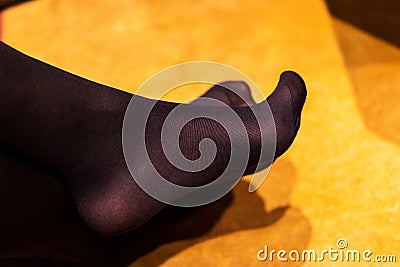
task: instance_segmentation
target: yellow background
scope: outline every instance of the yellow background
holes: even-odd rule
[[[133,262],[131,266],[296,266],[361,266],[354,263],[304,263],[258,262],[256,253],[266,245],[273,249],[314,249],[318,251],[331,247],[336,248],[336,241],[343,237],[349,242],[349,249],[370,250],[377,254],[395,254],[400,261],[400,238],[398,227],[400,220],[399,188],[400,182],[400,77],[397,72],[400,68],[400,52],[398,48],[330,16],[322,0],[245,1],[223,0],[186,1],[115,0],[38,0],[12,8],[3,13],[3,38],[6,43],[34,57],[89,79],[128,91],[133,92],[150,76],[168,66],[192,60],[209,60],[227,64],[240,70],[250,77],[267,96],[272,91],[281,72],[288,69],[296,70],[306,80],[308,95],[298,136],[289,151],[277,161],[263,186],[253,194],[247,193],[247,181],[242,181],[234,191],[234,202],[210,231],[202,237],[166,244]],[[170,96],[170,100],[180,101],[199,95],[202,91],[187,90]],[[396,265],[372,263],[367,266],[394,266]]]

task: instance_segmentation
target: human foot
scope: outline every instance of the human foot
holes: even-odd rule
[[[0,131],[0,143],[7,148],[49,167],[55,170],[69,189],[79,212],[82,218],[90,228],[101,234],[114,234],[126,231],[144,223],[162,208],[164,204],[147,195],[132,178],[125,161],[121,141],[121,130],[126,108],[132,95],[78,77],[28,57],[2,44],[0,48],[0,68],[1,88],[5,94],[0,101],[1,110],[0,123],[4,126]],[[210,138],[215,141],[218,152],[213,163],[204,171],[196,173],[187,172],[174,168],[163,154],[160,139],[161,129],[165,118],[179,104],[158,101],[149,117],[146,129],[146,137],[149,155],[156,169],[168,180],[175,184],[189,186],[195,186],[209,183],[218,177],[229,159],[230,143],[226,132],[217,124],[206,119],[193,120],[182,130],[183,142],[178,143],[186,158],[193,160],[199,157],[198,145],[203,138]],[[277,147],[275,158],[283,153],[290,145],[296,134],[301,110],[306,94],[304,83],[298,75],[291,72],[283,73],[277,88],[267,101],[271,108],[277,129]],[[241,106],[234,109],[246,126],[247,133],[238,134],[238,140],[249,138],[251,147],[246,173],[251,173],[259,160],[260,130],[270,132],[272,125],[265,125],[261,130],[250,108]],[[138,97],[139,103],[145,106],[153,100]],[[188,112],[203,108],[186,105]],[[225,110],[215,106],[217,114],[224,114]],[[264,101],[254,107],[261,107],[267,103]],[[138,155],[138,163],[144,155]],[[265,162],[266,167],[272,162]]]

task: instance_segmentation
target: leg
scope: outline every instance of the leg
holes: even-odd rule
[[[157,240],[155,236],[168,236],[165,232],[166,222],[157,226],[152,222],[144,228],[140,228],[141,235],[133,235],[120,241],[116,240],[98,239],[90,234],[82,224],[78,215],[67,192],[55,175],[12,156],[3,152],[0,155],[0,204],[0,214],[7,214],[0,222],[0,258],[14,258],[9,261],[18,266],[21,260],[16,260],[15,258],[26,258],[21,262],[29,265],[35,261],[27,257],[39,257],[73,263],[93,262],[98,260],[97,266],[109,257],[115,263],[114,254],[119,255],[118,258],[126,258],[126,263],[135,255],[141,255],[137,246],[143,247],[146,239],[150,239],[156,244],[163,241]],[[214,86],[202,96],[219,100],[233,107],[242,100],[238,96],[219,86]],[[175,212],[181,209],[166,209],[157,222],[168,221],[170,217],[178,219],[182,216]],[[242,88],[243,82],[230,82],[229,87],[234,90],[246,90],[245,95],[252,100],[249,87]],[[125,257],[117,252],[124,252],[124,248],[130,248],[125,250],[131,252]],[[158,228],[163,225],[163,235],[151,227]],[[215,214],[221,214],[217,210],[223,207],[217,204]],[[167,211],[172,211],[172,215],[165,216]],[[146,247],[151,248],[155,246],[150,243]],[[167,237],[165,241],[170,240],[173,236]],[[190,213],[184,216],[190,218]],[[43,266],[39,260],[38,266]],[[149,232],[155,233],[152,237]]]
[[[1,89],[4,94],[0,101],[1,107],[0,122],[3,126],[0,131],[0,143],[9,149],[51,168],[60,175],[63,182],[68,186],[80,215],[89,227],[102,234],[115,234],[141,225],[161,209],[164,205],[150,197],[140,189],[131,177],[124,160],[121,143],[121,129],[126,107],[132,95],[84,79],[68,73],[26,56],[1,43],[0,48],[0,71]],[[198,144],[201,139],[208,137],[215,141],[218,151],[213,165],[204,172],[194,173],[183,172],[174,168],[161,152],[160,131],[164,119],[178,104],[158,101],[149,117],[146,129],[146,140],[156,140],[148,146],[149,157],[155,162],[155,167],[168,180],[176,184],[191,186],[205,184],[218,177],[226,163],[225,151],[229,151],[230,147],[226,134],[221,133],[221,127],[211,122],[203,120],[193,120],[188,127],[184,128],[182,134],[185,141],[181,148],[183,154],[190,160],[198,157]],[[276,157],[282,154],[293,141],[299,126],[300,113],[304,102],[306,93],[304,83],[298,75],[287,71],[282,76],[277,88],[267,100],[272,110],[277,128],[277,148]],[[239,107],[234,109],[245,124],[252,147],[248,164],[250,171],[258,160],[260,131],[269,131],[270,125],[262,125],[261,129],[248,107]],[[139,105],[146,105],[154,100],[140,98]],[[199,128],[204,135],[195,138],[191,137]],[[224,114],[225,110],[215,106],[215,113]],[[189,113],[196,107],[188,105],[187,109]],[[239,140],[248,136],[238,136]],[[264,101],[256,106],[263,106]]]

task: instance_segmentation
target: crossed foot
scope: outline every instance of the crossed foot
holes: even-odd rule
[[[55,179],[61,180],[70,193],[80,217],[91,230],[102,235],[115,235],[140,226],[162,209],[165,205],[146,194],[137,184],[128,170],[123,153],[121,132],[125,111],[133,95],[76,76],[25,55],[0,42],[0,125],[0,146],[8,153],[12,153],[39,166],[44,166],[53,171]],[[289,71],[282,73],[279,83],[273,93],[263,102],[256,104],[252,98],[248,87],[244,82],[236,81],[226,82],[213,87],[202,96],[216,99],[228,105],[239,115],[247,131],[246,137],[238,134],[237,139],[248,138],[251,150],[245,174],[253,173],[259,160],[261,142],[260,138],[261,132],[270,133],[272,125],[259,125],[246,102],[257,108],[269,104],[275,121],[277,141],[274,160],[283,154],[293,142],[299,128],[301,111],[306,97],[306,90],[304,82],[298,74]],[[160,139],[162,125],[166,117],[179,104],[161,101],[157,101],[146,124],[146,140],[152,140],[146,144],[150,158],[158,172],[166,179],[176,184],[188,186],[204,185],[214,180],[223,172],[228,160],[231,143],[229,137],[220,125],[206,118],[191,121],[182,130],[179,146],[184,156],[191,161],[199,157],[198,145],[203,138],[210,138],[215,142],[217,150],[216,157],[210,166],[197,173],[183,171],[173,166],[164,155]],[[223,116],[225,108],[209,106],[196,100],[186,107],[189,115],[192,109],[215,109]],[[153,103],[154,100],[139,97],[139,104]],[[267,167],[272,162],[264,162]],[[233,92],[238,92],[241,97]]]

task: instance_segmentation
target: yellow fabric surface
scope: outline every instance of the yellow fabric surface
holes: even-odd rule
[[[195,60],[210,60],[230,65],[246,73],[267,96],[274,87],[281,72],[288,69],[296,70],[305,79],[308,89],[308,97],[303,114],[301,127],[294,144],[273,166],[271,172],[263,186],[252,195],[247,192],[248,178],[241,182],[233,192],[234,202],[210,231],[201,237],[163,245],[132,263],[131,266],[363,266],[367,263],[330,262],[327,258],[323,263],[279,262],[259,262],[256,252],[266,245],[273,249],[311,249],[321,251],[330,247],[335,248],[338,238],[346,238],[350,249],[370,250],[376,254],[395,254],[400,261],[400,236],[397,231],[400,220],[399,190],[400,180],[400,126],[399,119],[400,81],[394,72],[400,65],[400,50],[329,16],[324,1],[316,0],[252,1],[214,0],[194,1],[103,0],[38,0],[10,9],[3,14],[4,40],[12,46],[28,54],[81,76],[115,87],[132,92],[154,73],[174,64]],[[169,100],[181,101],[201,94],[202,90],[170,95]],[[371,263],[367,266],[396,266],[392,264]]]

